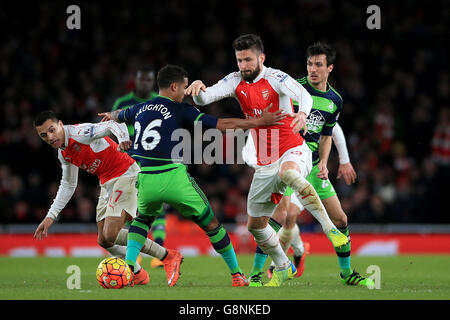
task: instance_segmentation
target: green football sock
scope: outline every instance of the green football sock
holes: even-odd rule
[[[263,252],[260,248],[261,247],[257,246],[254,258],[253,265],[251,270],[250,275],[256,274],[262,272],[263,270],[264,265],[267,259],[268,255]],[[269,220],[269,225],[274,229],[276,233],[279,231],[282,226],[275,220],[271,217]]]
[[[224,227],[220,224],[217,228],[213,230],[206,233],[208,236],[215,251],[219,253],[222,257],[226,263],[232,274],[238,272],[242,272],[238,264],[236,255],[234,249],[233,244],[232,244],[228,234]]]
[[[336,254],[338,258],[339,267],[340,267],[342,275],[345,277],[349,276],[352,272],[350,261],[351,255],[351,245],[348,227],[344,227],[346,228],[338,228],[338,230],[348,237],[349,241],[347,244],[341,247],[337,248],[335,248]]]
[[[136,217],[138,218],[134,219],[130,226],[128,233],[127,243],[126,258],[125,257],[126,262],[130,267],[133,272],[135,265],[138,256],[141,250],[144,245],[147,238],[148,232],[150,228],[141,217]]]
[[[166,220],[165,213],[159,214],[152,224],[152,236],[153,240],[161,246],[164,246],[164,242],[166,237]]]
[[[260,248],[259,245],[258,247],[257,245],[255,254],[252,268],[250,274],[251,275],[257,274],[263,271],[263,268],[268,256],[268,255],[263,252]]]

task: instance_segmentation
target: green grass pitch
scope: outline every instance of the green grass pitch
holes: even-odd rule
[[[370,290],[364,287],[354,287],[344,286],[338,279],[338,271],[337,258],[332,255],[309,255],[306,260],[305,272],[302,277],[289,281],[280,288],[232,288],[231,278],[224,262],[220,257],[186,257],[181,267],[182,276],[174,288],[167,288],[165,274],[163,268],[153,269],[149,268],[150,258],[143,258],[143,266],[149,271],[150,283],[144,286],[128,287],[120,290],[104,289],[97,283],[95,276],[96,267],[103,258],[51,258],[47,257],[25,258],[0,257],[0,300],[26,300],[30,299],[47,300],[94,300],[98,299],[107,300],[147,299],[152,300],[311,300],[319,299],[324,300],[373,300],[450,300],[450,256],[430,256],[426,255],[381,257],[352,257],[352,266],[365,275],[368,266],[375,265],[379,267],[381,288]],[[67,281],[71,274],[65,273],[70,265],[77,265],[81,272],[81,289],[71,289],[67,288]],[[247,276],[251,268],[253,255],[239,255],[238,260]]]

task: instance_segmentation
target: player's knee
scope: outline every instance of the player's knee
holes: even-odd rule
[[[288,179],[290,179],[292,175],[292,171],[296,171],[292,169],[282,169],[284,168],[280,169],[279,174],[278,172],[279,177],[282,181],[286,183]]]
[[[140,215],[134,219],[139,222],[144,224],[150,228],[151,227],[153,222],[155,219],[155,217],[153,216]]]
[[[331,219],[333,223],[334,224],[339,228],[343,228],[347,227],[347,217],[343,211],[341,209],[339,213],[339,214],[334,217]]]
[[[283,224],[282,225],[288,228],[293,228],[295,224],[296,226],[297,216],[297,212],[293,210],[288,210],[288,213],[286,217],[285,223]]]
[[[249,232],[253,235],[254,235],[255,230],[257,230],[265,228],[267,225],[268,224],[263,221],[258,219],[256,220],[257,219],[253,220],[249,220],[248,225],[247,223],[247,228]]]
[[[219,227],[220,223],[214,215],[213,217],[209,223],[205,226],[200,226],[205,232],[209,232],[214,230]]]
[[[108,231],[104,232],[104,238],[107,243],[114,244],[115,241],[118,233],[114,230],[106,230]]]
[[[290,186],[295,190],[300,191],[311,185],[300,173],[298,170],[292,169],[287,169],[289,170],[284,170],[280,171],[279,175],[281,180],[282,181],[289,186]]]
[[[98,245],[99,245],[103,248],[108,248],[112,246],[114,242],[112,242],[112,243],[108,241],[104,238],[103,233],[102,235],[98,237],[97,241]]]
[[[282,180],[284,178],[282,177],[290,171],[293,171],[299,174],[300,173],[300,169],[296,162],[291,161],[287,161],[282,164],[279,171],[279,176]]]

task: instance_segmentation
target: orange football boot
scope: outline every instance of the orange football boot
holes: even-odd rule
[[[168,284],[169,288],[175,286],[181,274],[180,271],[180,266],[183,261],[183,257],[180,252],[171,249],[167,249],[168,253],[166,257],[162,260],[164,269],[167,275]]]

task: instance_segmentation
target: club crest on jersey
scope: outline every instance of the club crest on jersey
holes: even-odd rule
[[[268,100],[269,96],[269,91],[268,89],[264,89],[263,91],[262,89],[262,97],[265,99],[263,100]]]
[[[309,114],[306,120],[308,131],[317,132],[321,132],[322,128],[325,123],[325,119],[320,111],[316,110],[315,110]]]

